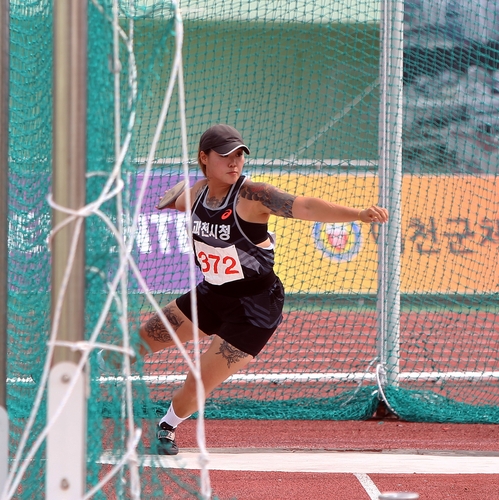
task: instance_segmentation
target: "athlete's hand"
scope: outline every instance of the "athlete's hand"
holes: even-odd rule
[[[368,223],[386,223],[388,220],[388,211],[384,208],[376,206],[371,206],[371,207],[360,211],[359,215],[359,219],[363,222]]]

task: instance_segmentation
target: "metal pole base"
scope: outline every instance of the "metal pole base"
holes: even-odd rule
[[[57,419],[49,432],[47,438],[46,495],[47,500],[80,500],[84,493],[86,482],[86,387],[85,374],[80,374],[68,399],[67,394],[68,388],[76,375],[76,364],[69,362],[61,362],[52,367],[49,378],[48,393],[48,420]]]
[[[4,489],[6,482],[8,471],[8,467],[9,451],[8,447],[9,439],[9,426],[8,415],[6,409],[0,406],[0,496]]]

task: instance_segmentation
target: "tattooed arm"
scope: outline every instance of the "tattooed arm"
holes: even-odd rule
[[[289,218],[293,218],[293,206],[296,196],[291,195],[266,183],[254,183],[248,180],[242,187],[240,191],[240,199],[258,202],[257,209],[252,212],[259,211],[265,214],[270,215],[275,215]]]
[[[243,200],[257,201],[262,213],[290,218],[321,222],[351,222],[357,220],[365,222],[385,222],[389,219],[386,209],[375,206],[363,210],[339,205],[318,198],[292,195],[273,186],[265,183],[255,183],[247,181],[241,189],[240,195]]]

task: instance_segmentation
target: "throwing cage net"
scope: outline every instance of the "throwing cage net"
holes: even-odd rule
[[[154,209],[159,196],[187,174],[191,184],[201,176],[195,160],[200,133],[217,122],[238,127],[251,151],[244,174],[298,195],[311,195],[363,209],[377,202],[391,208],[389,231],[361,223],[325,224],[273,218],[270,227],[277,235],[276,270],[287,291],[284,320],[262,354],[208,397],[204,414],[207,419],[365,419],[372,416],[381,400],[400,417],[411,421],[499,423],[498,291],[499,199],[497,180],[499,160],[499,10],[494,2],[463,0],[406,2],[405,8],[363,0],[351,3],[329,2],[184,1],[181,6],[160,0],[91,0],[88,5],[87,204],[100,200],[86,216],[86,322],[89,356],[87,498],[207,497],[209,488],[197,475],[144,466],[134,453],[150,453],[156,423],[168,407],[172,393],[183,381],[189,364],[176,348],[134,360],[130,377],[120,368],[100,374],[96,360],[97,343],[139,351],[138,327],[160,306],[190,289],[192,255],[185,214]],[[46,416],[45,373],[50,327],[50,270],[52,122],[52,5],[46,0],[10,0],[10,62],[8,411],[11,429],[11,472],[5,498],[38,498],[43,496]],[[127,244],[131,249],[125,289],[113,286]],[[119,174],[112,182],[122,201],[102,195],[119,162]],[[141,433],[129,432],[130,417]],[[186,345],[188,355],[195,356],[193,345]],[[177,91],[185,83],[185,100]],[[131,393],[132,413],[126,403]]]

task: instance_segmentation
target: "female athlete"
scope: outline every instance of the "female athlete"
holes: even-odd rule
[[[193,244],[196,262],[203,274],[203,281],[196,286],[199,336],[212,336],[211,344],[201,356],[201,375],[206,396],[230,376],[242,369],[263,349],[282,320],[284,297],[283,285],[274,272],[274,238],[268,231],[267,224],[271,215],[325,223],[361,221],[365,223],[385,223],[388,219],[387,209],[376,206],[360,209],[341,206],[318,198],[292,195],[266,183],[252,182],[242,174],[246,154],[251,154],[239,132],[231,126],[218,124],[205,131],[199,142],[198,162],[205,177],[191,187]],[[174,455],[179,452],[175,439],[175,428],[197,410],[196,383],[192,373],[188,373],[184,384],[174,395],[167,413],[158,424],[158,451],[162,454]],[[190,296],[186,293],[164,307],[163,312],[181,341],[188,342],[194,337]],[[140,332],[142,339],[153,353],[174,345],[172,338],[158,316],[154,315],[142,325]],[[183,192],[175,202],[165,207],[186,211],[186,198]]]

